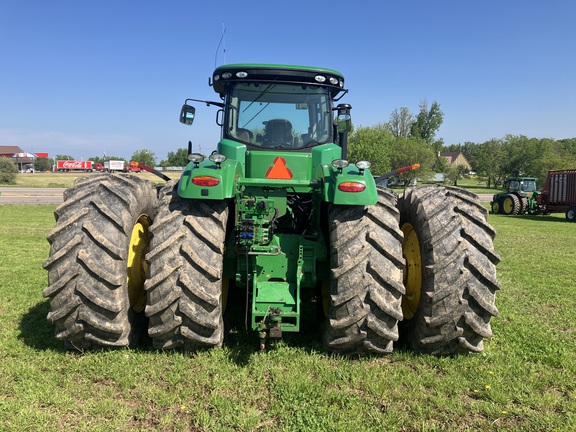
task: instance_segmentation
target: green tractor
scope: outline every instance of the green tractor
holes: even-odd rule
[[[45,267],[49,273],[49,285],[43,293],[52,303],[48,318],[55,326],[56,337],[72,348],[83,349],[105,346],[132,346],[146,333],[156,348],[192,350],[223,346],[230,315],[246,330],[256,332],[261,349],[270,341],[303,329],[318,334],[329,352],[365,354],[390,352],[400,342],[421,353],[442,354],[482,351],[484,339],[491,336],[490,318],[497,315],[495,292],[500,288],[495,269],[500,259],[493,246],[494,230],[487,222],[487,212],[474,194],[460,188],[434,185],[409,188],[401,196],[376,184],[368,161],[348,161],[347,140],[351,127],[350,104],[336,104],[346,93],[343,75],[330,69],[264,64],[238,64],[217,67],[210,81],[220,101],[197,101],[218,107],[217,120],[222,135],[216,150],[207,157],[189,148],[189,162],[180,179],[168,181],[158,193],[150,182],[129,174],[98,174],[83,178],[65,193],[65,201],[55,211],[57,225],[46,235],[52,247]],[[179,121],[191,126],[197,111],[186,99]]]
[[[493,214],[500,214],[513,215],[524,214],[538,214],[540,207],[537,202],[537,198],[540,193],[537,189],[537,178],[531,177],[513,177],[506,180],[506,192],[495,194],[490,204]]]

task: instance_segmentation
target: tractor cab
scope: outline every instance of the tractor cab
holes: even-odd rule
[[[240,64],[217,67],[213,74],[211,83],[224,103],[203,101],[221,107],[217,122],[222,128],[222,140],[229,140],[246,145],[248,150],[272,150],[305,152],[316,146],[329,143],[345,144],[345,135],[351,130],[350,106],[343,104],[333,108],[333,102],[338,100],[348,91],[344,89],[344,78],[340,73],[329,69],[296,67],[296,66]],[[182,109],[181,122],[190,125],[195,111],[187,102],[195,99],[188,99]],[[332,112],[337,110],[337,122]]]
[[[508,192],[515,193],[523,194],[526,196],[531,196],[533,192],[537,191],[537,178],[517,177],[519,178],[512,178],[508,179]]]
[[[271,149],[305,151],[311,147],[337,141],[337,135],[334,131],[333,112],[333,101],[346,93],[343,76],[338,72],[326,69],[305,69],[297,67],[274,65],[247,65],[224,65],[215,70],[212,78],[214,89],[226,102],[224,113],[223,137],[246,144],[250,149]]]

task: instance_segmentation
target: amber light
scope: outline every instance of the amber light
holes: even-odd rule
[[[343,182],[338,185],[338,189],[344,192],[360,192],[364,191],[366,187],[365,184],[357,182]]]
[[[217,185],[221,182],[218,178],[210,176],[197,176],[192,179],[192,183],[195,185],[200,186],[215,186]]]

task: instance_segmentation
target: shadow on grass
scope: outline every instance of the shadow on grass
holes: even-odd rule
[[[52,351],[75,354],[79,354],[81,352],[65,346],[64,342],[56,339],[54,335],[55,327],[45,319],[50,309],[49,301],[45,300],[30,308],[20,322],[20,333],[19,337],[27,346],[40,351]],[[330,357],[334,355],[325,351],[322,342],[322,318],[310,310],[304,307],[300,332],[296,333],[285,332],[281,340],[267,339],[265,351],[269,353],[277,349],[278,344],[310,354],[319,355]],[[248,366],[255,356],[261,353],[258,332],[245,329],[242,315],[235,315],[231,318],[225,315],[225,333],[224,344],[229,360],[238,366],[243,367]],[[152,339],[145,334],[140,339],[136,347],[131,348],[135,351],[152,353],[160,351],[153,346]],[[182,349],[162,350],[164,354],[182,355]],[[88,351],[102,351],[127,348],[95,348]],[[404,351],[406,347],[397,347]],[[142,323],[145,329],[147,327],[146,323]],[[188,353],[193,356],[194,352]]]
[[[519,216],[530,220],[533,220],[544,221],[549,222],[554,222],[571,223],[565,217],[563,218],[556,217],[548,215],[530,215],[526,216]]]
[[[62,343],[54,338],[54,326],[48,322],[46,318],[50,308],[49,300],[37,304],[29,309],[20,322],[20,332],[19,339],[23,340],[26,345],[37,350],[45,350],[66,351]]]
[[[567,224],[570,224],[570,222],[564,218],[558,217],[558,214],[554,215],[510,215],[496,214],[490,213],[490,217],[514,218],[518,220],[525,220],[547,222],[559,222]]]
[[[229,306],[225,318],[225,331],[224,346],[229,352],[229,360],[240,366],[247,366],[254,355],[261,353],[258,331],[246,330],[244,319],[244,312],[241,307]],[[267,338],[265,342],[265,352],[272,352],[276,349],[278,344],[303,351],[309,354],[314,353],[324,353],[321,337],[322,319],[315,312],[315,305],[303,301],[301,312],[300,332],[284,332],[280,340]]]
[[[69,352],[75,354],[81,352],[66,346],[64,342],[56,339],[54,335],[55,328],[46,318],[50,308],[49,300],[45,300],[30,308],[24,315],[19,324],[20,333],[18,337],[28,346],[39,351]],[[229,351],[228,358],[235,364],[242,367],[248,365],[253,357],[260,352],[258,332],[245,330],[242,320],[238,316],[231,322],[225,324],[225,332],[224,347]],[[301,349],[308,353],[323,352],[323,350],[315,317],[305,316],[309,324],[304,323],[300,333],[283,333],[282,344],[294,348]],[[134,350],[144,352],[154,352],[158,351],[153,345],[151,338],[143,334]],[[266,346],[267,352],[276,349],[276,341],[268,340]],[[163,351],[167,353],[181,354],[183,350],[177,349]],[[126,349],[124,348],[96,348],[89,351],[95,351],[113,349]]]

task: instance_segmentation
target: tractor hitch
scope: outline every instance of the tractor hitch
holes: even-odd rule
[[[277,340],[282,338],[282,330],[281,326],[282,322],[281,309],[279,308],[271,308],[269,307],[266,314],[262,320],[258,324],[258,330],[260,342],[260,350],[263,351],[266,349],[266,343],[267,339],[275,339]]]

